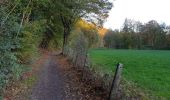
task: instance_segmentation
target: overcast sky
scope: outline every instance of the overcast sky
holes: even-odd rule
[[[170,0],[117,0],[113,2],[114,6],[112,10],[110,11],[109,15],[110,15],[105,24],[104,25],[105,28],[118,29],[120,29],[122,26],[125,19],[126,18],[133,19],[137,21],[140,21],[144,23],[148,22],[150,20],[156,20],[160,23],[164,22],[169,25],[170,25]]]

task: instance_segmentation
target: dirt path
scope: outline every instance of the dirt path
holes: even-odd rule
[[[49,55],[44,63],[43,68],[42,66],[42,71],[40,73],[40,77],[38,81],[38,82],[34,88],[31,96],[31,100],[62,100],[65,94],[64,89],[64,84],[62,74],[61,75],[60,70],[57,64],[53,58],[54,58],[53,55]]]
[[[47,56],[42,64],[41,68],[42,68],[40,72],[39,70],[39,78],[35,86],[33,87],[30,99],[28,100],[104,100],[104,97],[103,97],[97,92],[92,88],[90,84],[84,83],[86,82],[81,81],[80,73],[76,71],[74,67],[70,65],[65,57],[59,56],[59,55],[57,56],[53,54],[47,54]]]

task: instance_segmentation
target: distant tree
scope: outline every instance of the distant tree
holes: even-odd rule
[[[136,31],[138,27],[136,25],[135,21],[130,19],[125,19],[125,21],[123,25],[122,33],[123,35],[124,47],[127,48],[131,49],[132,48],[137,48],[137,43],[138,39],[137,41],[137,35],[135,34],[135,30]]]
[[[169,39],[170,29],[165,23],[159,24],[157,21],[153,20],[152,20],[145,24],[140,23],[142,22],[132,20],[130,19],[125,19],[122,30],[120,32],[116,32],[111,30],[106,33],[104,37],[105,45],[106,47],[113,48],[117,48],[116,44],[117,45],[119,45],[119,47],[129,49],[164,49],[169,48]],[[120,47],[120,42],[121,40],[121,45]],[[117,42],[118,40],[120,41],[118,42]]]
[[[115,42],[114,37],[115,39],[114,34],[115,33],[111,30],[108,30],[104,37],[105,47],[110,48],[112,48],[114,46]]]
[[[118,49],[123,47],[123,39],[122,41],[123,37],[122,39],[122,34],[119,34],[121,33],[117,30],[111,31],[113,30],[109,30],[105,33],[104,40],[105,44],[104,42],[105,46],[106,47],[110,48],[114,48]]]
[[[126,33],[130,33],[134,32],[134,21],[130,19],[128,19],[126,18],[124,22],[122,32]]]
[[[170,49],[170,34],[167,34],[166,39],[166,46],[167,44],[166,49]]]
[[[146,23],[143,29],[142,35],[143,37],[142,36],[144,43],[144,45],[150,46],[152,49],[160,49],[164,47],[165,46],[165,42],[166,34],[164,30],[165,29],[164,26],[159,25],[155,20],[151,20],[153,21],[148,21],[150,22]]]

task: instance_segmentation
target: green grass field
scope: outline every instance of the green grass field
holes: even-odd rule
[[[145,90],[150,90],[153,95],[156,96],[160,96],[170,100],[170,51],[152,50],[121,50],[101,49],[94,49],[89,51],[91,60],[92,60],[93,65],[98,66],[98,69],[102,70],[103,72],[113,70],[114,72],[115,66],[118,62],[119,64],[119,62],[124,64],[123,75],[124,78],[135,83],[141,88]]]

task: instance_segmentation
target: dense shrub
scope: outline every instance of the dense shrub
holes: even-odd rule
[[[22,71],[22,65],[20,63],[19,59],[17,59],[16,54],[17,56],[17,52],[15,52],[15,50],[21,47],[20,42],[19,44],[20,38],[17,37],[17,33],[19,25],[17,22],[17,17],[12,16],[8,16],[11,18],[7,20],[6,19],[7,13],[6,8],[1,6],[0,11],[0,21],[1,25],[0,30],[0,93],[2,93],[2,89],[13,75],[14,78],[18,78],[20,75]]]
[[[24,66],[34,60],[32,59],[36,57],[37,57],[38,52],[38,48],[40,41],[42,38],[42,33],[43,33],[45,28],[44,27],[45,20],[33,21],[29,22],[25,22],[21,24],[20,20],[20,16],[18,16],[16,15],[20,13],[19,12],[15,12],[7,13],[10,9],[11,11],[10,7],[4,5],[5,6],[1,5],[3,6],[0,6],[0,49],[0,94],[1,96],[3,92],[5,87],[9,81],[15,80],[19,79],[23,72],[27,70],[28,68]]]
[[[81,30],[73,30],[71,36],[70,34],[69,41],[70,41],[65,50],[66,50],[68,56],[69,56],[75,66],[84,67],[84,65],[85,61],[88,48],[88,43],[87,39],[84,34]]]

